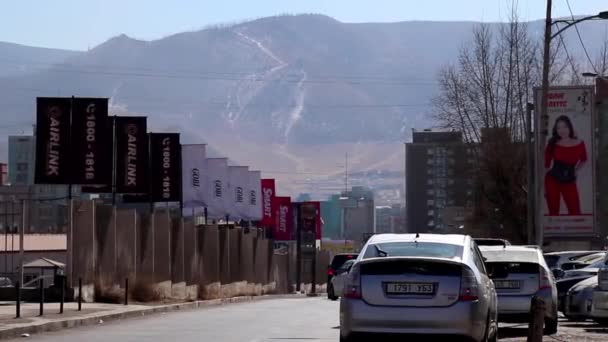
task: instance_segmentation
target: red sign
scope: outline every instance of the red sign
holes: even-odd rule
[[[275,225],[275,219],[273,207],[273,202],[276,194],[275,189],[275,179],[261,179],[262,199],[262,216],[261,225],[265,227],[273,228]]]
[[[276,241],[286,241],[293,240],[293,216],[291,206],[291,197],[275,197],[273,209],[275,222],[274,223],[273,232],[273,236]]]

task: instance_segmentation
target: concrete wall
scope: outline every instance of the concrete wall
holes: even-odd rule
[[[290,276],[294,268],[289,255],[274,255],[273,240],[269,240],[257,229],[213,225],[197,226],[190,219],[176,218],[172,219],[166,210],[157,210],[152,214],[131,209],[115,209],[109,206],[97,205],[90,201],[75,203],[73,243],[70,248],[74,256],[74,262],[72,266],[74,279],[83,278],[85,300],[91,300],[95,290],[93,284],[124,287],[126,277],[132,285],[144,283],[152,286],[160,298],[205,299],[291,291],[293,281]],[[319,258],[318,264],[318,282],[323,282],[325,269],[329,260]]]

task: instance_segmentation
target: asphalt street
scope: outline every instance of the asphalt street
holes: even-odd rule
[[[128,341],[166,341],[185,342],[196,341],[259,342],[338,341],[338,303],[321,298],[302,298],[267,300],[243,304],[236,304],[190,311],[176,312],[101,324],[92,327],[64,330],[58,332],[35,335],[26,340],[33,341],[58,342],[81,341],[115,342]],[[608,341],[608,330],[591,323],[570,323],[565,321],[560,323],[560,334],[545,338],[544,341]],[[526,325],[502,325],[500,331],[500,341],[517,342],[526,341]],[[429,342],[428,337],[420,341]],[[409,337],[406,341],[415,341]]]

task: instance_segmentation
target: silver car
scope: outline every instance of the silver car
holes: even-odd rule
[[[532,298],[536,296],[544,300],[546,306],[545,323],[545,334],[556,334],[558,326],[558,308],[556,283],[551,272],[544,259],[542,251],[538,248],[519,246],[506,246],[502,247],[494,246],[481,247],[482,253],[486,260],[486,264],[493,280],[498,297],[498,307],[499,321],[514,323],[528,323]]]
[[[346,279],[349,271],[354,264],[355,260],[348,260],[340,267],[336,270],[334,276],[331,281],[331,288],[330,286],[331,292],[330,300],[336,300],[343,295],[343,291]]]
[[[444,335],[463,337],[478,341],[495,341],[497,337],[497,298],[492,282],[487,274],[480,251],[470,236],[458,235],[414,234],[378,234],[369,239],[348,274],[340,304],[340,341],[352,341],[362,334],[385,334]]]

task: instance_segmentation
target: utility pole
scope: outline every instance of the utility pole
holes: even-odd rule
[[[531,103],[527,103],[526,108],[526,129],[527,161],[527,235],[527,242],[529,245],[533,245],[535,240],[534,233],[534,229],[535,207],[534,203],[535,195],[534,179],[535,169],[534,146],[532,140],[532,112],[534,105]]]
[[[542,156],[543,145],[546,140],[548,123],[547,107],[548,101],[547,96],[549,88],[550,54],[550,49],[552,25],[552,0],[547,0],[544,41],[542,79],[541,90],[541,104],[539,122],[537,133],[538,140],[536,143],[538,156]],[[541,164],[542,158],[537,158],[536,162],[537,172],[537,180],[535,188],[536,192],[535,198],[539,200],[543,198],[540,183],[544,169]],[[535,212],[537,218],[536,227],[536,245],[543,246],[543,228],[541,224],[541,213]],[[536,208],[543,208],[540,205]]]
[[[345,153],[345,197],[348,191],[348,153]]]

